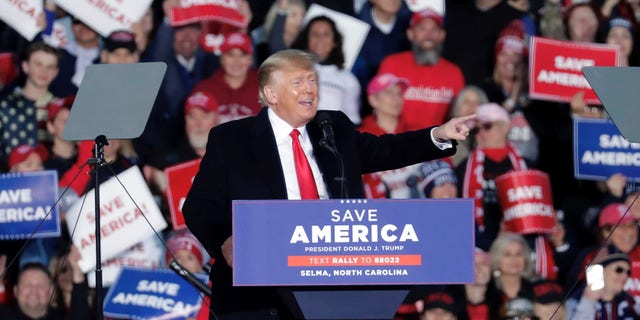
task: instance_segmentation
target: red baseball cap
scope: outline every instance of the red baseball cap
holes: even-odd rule
[[[241,49],[244,53],[251,54],[253,53],[253,49],[250,37],[247,34],[239,32],[227,34],[223,43],[220,48],[220,49],[223,54],[226,53],[232,49],[237,48]]]
[[[427,8],[423,10],[418,12],[415,12],[412,16],[410,23],[410,27],[414,26],[423,20],[429,18],[433,20],[437,23],[439,27],[443,27],[443,17],[441,14],[430,8]]]
[[[72,106],[75,99],[75,95],[70,95],[64,98],[58,99],[51,102],[47,105],[47,121],[52,122],[55,118],[59,111],[63,108],[69,109],[70,110]]]
[[[397,84],[401,87],[403,93],[409,86],[409,80],[402,78],[398,77],[391,73],[383,73],[375,76],[369,83],[367,87],[367,95],[373,95],[383,90],[384,90],[390,86]]]
[[[629,208],[627,205],[620,203],[614,203],[606,206],[602,209],[599,216],[598,223],[599,227],[603,227],[607,225],[616,225],[620,219],[620,224],[635,221],[633,214],[629,212],[625,215]]]
[[[36,153],[43,162],[48,158],[48,153],[43,145],[39,145],[35,147],[27,144],[22,144],[12,149],[8,161],[9,169],[20,163],[26,160],[32,153]]]
[[[205,112],[218,112],[218,104],[213,94],[207,92],[201,91],[196,91],[191,94],[187,99],[185,105],[185,114],[189,113],[193,108],[199,108]]]

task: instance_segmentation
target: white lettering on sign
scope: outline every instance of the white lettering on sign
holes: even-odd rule
[[[543,199],[543,194],[541,186],[523,186],[525,187],[520,187],[509,189],[507,191],[508,198],[510,202],[514,202],[522,200],[537,199]]]
[[[11,189],[7,190],[0,190],[0,204],[7,204],[26,203],[30,203],[32,200],[31,193],[31,189]]]
[[[155,281],[141,280],[138,284],[136,290],[143,292],[151,292],[171,295],[172,296],[177,296],[180,288],[180,285],[171,282]]]
[[[567,57],[560,56],[556,56],[554,60],[554,66],[558,69],[563,70],[582,71],[582,68],[586,66],[595,66],[595,61],[591,59],[586,59]]]

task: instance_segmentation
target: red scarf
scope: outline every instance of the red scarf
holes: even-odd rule
[[[487,183],[484,177],[484,163],[486,155],[482,148],[478,147],[471,152],[468,158],[464,179],[462,192],[463,198],[475,198],[475,203],[474,214],[476,223],[481,233],[485,227],[484,220],[483,195],[483,185]],[[507,156],[510,160],[513,171],[528,169],[524,160],[519,154],[516,149],[509,144],[504,147],[507,149]]]
[[[535,242],[536,268],[536,273],[540,275],[543,278],[557,280],[557,269],[553,255],[553,249],[545,235],[540,234],[536,236]]]

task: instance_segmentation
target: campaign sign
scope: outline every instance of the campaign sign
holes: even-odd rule
[[[202,21],[216,21],[241,28],[246,27],[248,23],[247,18],[239,12],[240,0],[180,0],[180,5],[171,9],[169,16],[169,24],[172,26],[181,26]]]
[[[100,185],[100,210],[101,260],[105,261],[115,256],[139,242],[153,235],[154,231],[160,231],[168,226],[148,188],[145,179],[136,165],[117,175],[119,182],[114,176]],[[82,257],[79,264],[83,272],[87,272],[95,268],[96,261],[95,248],[95,190],[90,190],[83,199],[79,199],[67,212],[67,225],[69,230],[75,230],[72,235],[73,242],[80,250]],[[127,189],[123,189],[123,184]]]
[[[584,101],[589,104],[601,104],[595,93],[582,73],[582,68],[588,66],[617,66],[619,52],[616,46],[591,43],[581,43],[555,40],[538,37],[531,37],[529,80],[530,85],[529,93],[532,98],[555,101],[569,102],[576,93],[584,91]]]
[[[133,267],[153,269],[164,265],[165,255],[165,250],[162,244],[155,234],[151,236],[114,257],[107,260],[101,263],[102,271],[102,282],[105,287],[111,286],[117,279],[121,271],[124,266]],[[87,272],[87,279],[89,287],[96,288],[96,276],[95,272]]]
[[[180,230],[186,227],[182,209],[187,194],[191,187],[194,177],[198,171],[201,159],[194,160],[168,167],[164,171],[167,177],[167,182],[168,186],[167,190],[167,194],[172,224],[174,230]]]
[[[623,137],[612,121],[601,119],[574,119],[574,174],[577,179],[604,181],[614,174],[621,173],[627,177],[628,181],[640,182],[640,143],[634,143],[630,142]]]
[[[60,219],[58,209],[55,205],[58,195],[58,178],[56,170],[17,173],[0,174],[0,240],[23,239],[28,238],[32,235],[37,238],[52,237],[60,237]]]
[[[0,0],[0,19],[29,41],[33,40],[40,30],[37,25],[37,16],[43,12],[43,0]]]
[[[55,3],[90,27],[105,38],[112,32],[118,30],[131,30],[131,25],[141,19],[149,8],[153,0],[102,0],[98,1],[94,0],[55,0]]]
[[[194,316],[200,310],[201,297],[198,290],[192,285],[177,274],[170,270],[152,269],[143,269],[124,267],[115,285],[111,287],[105,297],[104,312],[106,316],[124,319],[185,319]],[[205,282],[204,276],[197,276]]]
[[[233,201],[233,282],[235,286],[392,284],[437,284],[470,283],[474,281],[474,224],[472,199],[410,199],[406,200],[372,199],[346,200],[291,201],[279,200]]]
[[[431,9],[438,13],[442,16],[445,16],[445,0],[404,0],[410,10],[413,12],[418,12],[427,9]]]
[[[550,233],[555,225],[556,219],[553,205],[551,189],[549,179],[546,173],[536,170],[520,170],[510,172],[499,176],[495,179],[499,200],[503,211],[505,224],[507,231],[523,234],[540,233]]]

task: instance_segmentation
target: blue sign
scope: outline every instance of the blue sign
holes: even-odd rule
[[[640,181],[640,143],[634,143],[630,142],[624,138],[616,127],[613,122],[607,120],[597,119],[576,119],[574,122],[574,174],[577,179],[594,180],[604,181],[614,174],[620,173],[626,176],[629,181]]]
[[[470,283],[474,281],[474,224],[472,199],[444,199],[366,200],[335,200],[295,201],[281,200],[233,201],[233,282],[235,286],[272,285],[341,285],[364,284],[429,284]]]
[[[200,309],[201,297],[197,289],[173,271],[164,269],[143,269],[123,266],[117,281],[109,290],[105,298],[104,309],[104,315],[111,317],[129,319],[146,319],[150,318],[167,319],[184,319],[195,316]],[[206,277],[198,275],[204,282]]]
[[[58,179],[56,171],[36,171],[20,173],[10,173],[0,175],[0,240],[23,239],[32,236],[36,238],[57,237],[61,235],[60,220],[57,206],[54,205],[58,196]]]

